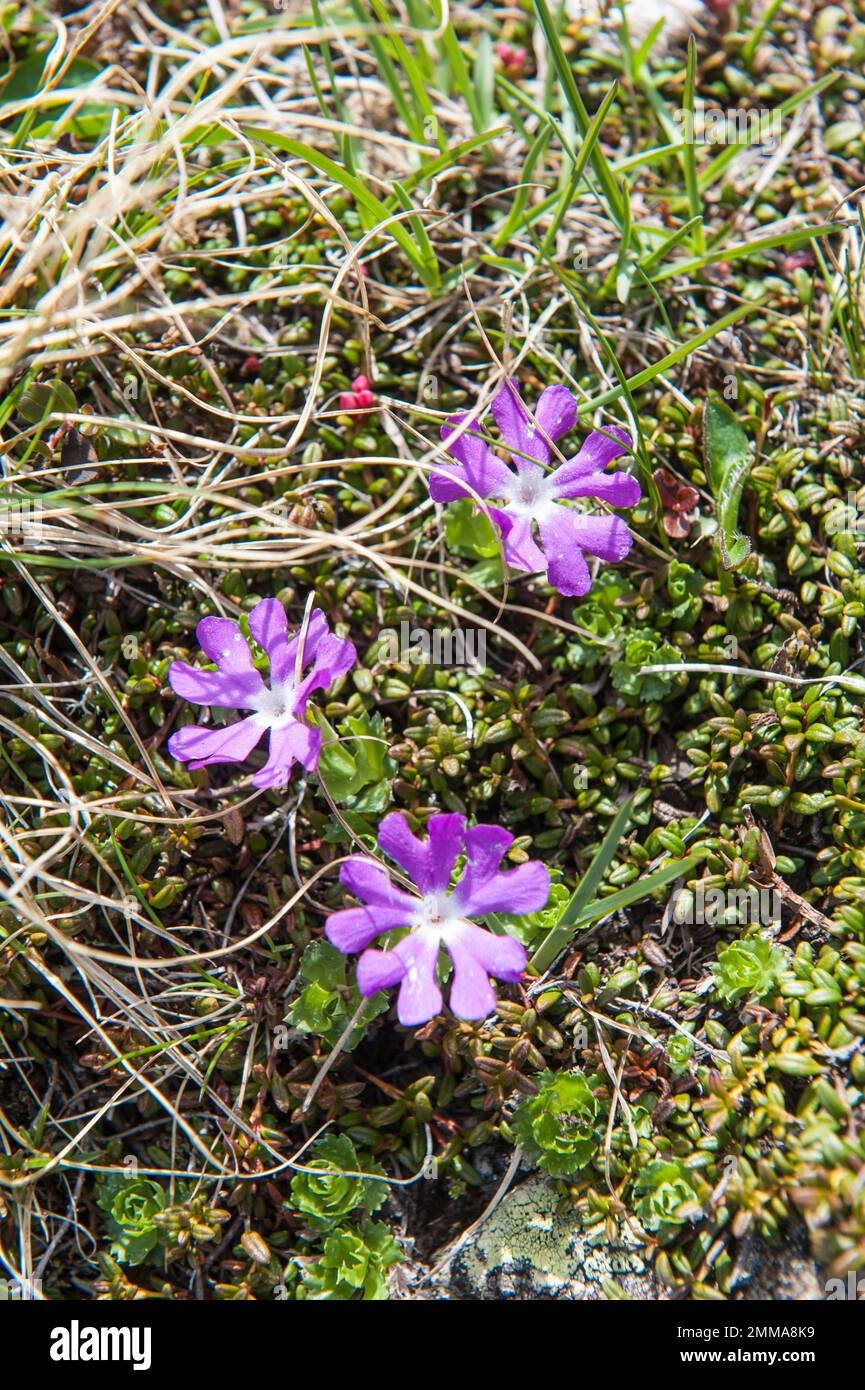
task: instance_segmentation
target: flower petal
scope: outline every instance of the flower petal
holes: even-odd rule
[[[594,472],[562,478],[569,467],[567,463],[556,473],[552,474],[550,480],[554,485],[554,495],[560,498],[574,498],[591,497],[617,507],[631,507],[636,505],[642,495],[639,483],[631,474],[621,471],[609,473]]]
[[[406,913],[399,907],[363,906],[338,911],[330,915],[325,925],[325,936],[336,948],[347,955],[365,949],[378,935],[407,925]]]
[[[258,645],[267,653],[270,664],[271,682],[275,684],[294,680],[299,632],[290,641],[288,634],[288,621],[285,609],[277,599],[269,598],[259,602],[249,615],[250,632]],[[313,661],[319,642],[328,632],[327,620],[321,610],[313,609],[308,624],[304,644],[304,666]]]
[[[550,454],[548,440],[556,440],[575,426],[577,415],[577,402],[564,386],[553,386],[546,389],[539,398],[533,417],[524,403],[515,384],[506,382],[491,403],[491,409],[505,445],[513,451],[515,462],[528,458],[545,465],[549,462]]]
[[[524,946],[516,939],[508,935],[499,935],[469,922],[461,923],[455,938],[458,943],[457,950],[461,948],[469,952],[488,974],[504,981],[514,982],[522,976],[527,964],[527,953]]]
[[[501,435],[503,446],[512,452],[513,461],[518,465],[527,458],[546,464],[549,459],[549,449],[523,401],[515,384],[506,381],[491,402],[491,410]]]
[[[442,994],[436,982],[435,975],[439,954],[439,942],[438,933],[421,931],[413,932],[397,944],[394,950],[406,969],[398,994],[397,1013],[400,1023],[408,1027],[422,1025],[442,1010]]]
[[[256,716],[250,716],[242,720],[221,728],[209,728],[193,725],[186,726],[176,731],[168,741],[168,752],[180,761],[189,761],[191,769],[196,769],[211,763],[240,762],[244,760],[260,740],[264,730]]]
[[[358,855],[347,859],[342,865],[340,871],[340,881],[354,896],[369,905],[390,908],[399,908],[404,915],[401,925],[405,925],[414,918],[420,905],[418,899],[393,884],[385,868],[371,859]]]
[[[470,431],[478,429],[477,422],[472,422],[462,434],[455,435],[455,431],[468,417],[467,412],[449,417],[441,431],[441,437],[448,445],[449,451],[462,467],[443,462],[433,463],[429,476],[430,496],[437,502],[448,502],[467,496],[476,496],[484,499],[502,494],[512,481],[512,474],[505,464],[497,457],[484,441]]]
[[[271,729],[269,756],[267,761],[252,779],[253,785],[260,788],[284,787],[288,783],[293,762],[298,761],[309,772],[317,767],[321,743],[321,730],[296,721],[283,727]]]
[[[395,952],[371,949],[364,952],[357,964],[357,982],[359,991],[365,998],[402,981],[407,971],[403,962]]]
[[[236,674],[253,670],[253,664],[249,646],[236,623],[228,619],[212,616],[203,618],[197,625],[196,634],[200,646],[211,661],[215,662],[221,672],[228,674]]]
[[[478,892],[497,874],[502,857],[515,839],[513,833],[498,825],[475,825],[466,831],[465,865],[451,896],[454,904],[468,916],[473,910],[471,904],[474,893]]]
[[[444,892],[448,889],[453,868],[465,842],[465,818],[457,814],[434,815],[428,823],[428,840],[422,841],[413,835],[403,815],[394,811],[379,824],[378,842],[381,849],[403,868],[422,893]]]
[[[538,522],[546,561],[548,582],[561,593],[567,596],[583,596],[591,587],[591,577],[583,553],[583,549],[608,561],[621,560],[630,550],[632,539],[626,525],[617,517],[587,516],[560,505],[556,505]]]
[[[452,895],[453,901],[465,915],[483,916],[490,912],[503,911],[518,915],[539,910],[547,904],[550,890],[550,877],[546,866],[535,860],[506,871],[498,870],[502,857],[515,837],[500,826],[480,825],[469,829],[466,838],[466,865]]]
[[[468,1020],[477,1020],[486,1016],[496,1007],[496,995],[488,975],[509,981],[518,980],[525,969],[527,958],[524,947],[512,937],[495,935],[469,922],[463,922],[449,931],[445,943],[454,965],[454,971],[449,1000],[450,1008],[458,1017]]]
[[[356,648],[350,641],[338,637],[328,632],[317,644],[312,669],[296,688],[293,701],[294,713],[304,713],[309,695],[314,691],[328,687],[351,668],[357,658]]]
[[[510,870],[495,873],[487,882],[470,888],[465,904],[465,912],[481,916],[491,912],[502,911],[517,915],[538,911],[545,906],[549,898],[550,886],[549,870],[544,865],[536,860],[516,866]]]
[[[457,1017],[467,1020],[479,1020],[491,1013],[496,1008],[496,994],[486,971],[471,950],[468,941],[460,935],[455,934],[447,940],[447,949],[453,962],[453,975],[450,989],[449,1002],[451,1010]]]
[[[515,837],[512,832],[499,825],[478,824],[469,828],[466,833],[466,864],[454,894],[455,898],[461,885],[465,883],[471,875],[477,883],[485,881],[497,870],[503,856],[513,843]]]
[[[238,709],[255,709],[256,697],[264,693],[265,687],[260,675],[255,669],[233,673],[218,671],[202,671],[182,661],[174,661],[169,668],[168,677],[169,684],[178,696],[195,704]]]
[[[578,416],[578,407],[576,399],[568,389],[560,384],[546,387],[539,398],[534,411],[535,421],[547,437],[555,441],[575,428]]]
[[[537,573],[546,569],[546,562],[543,552],[538,546],[533,536],[531,518],[523,516],[515,516],[504,508],[498,509],[490,508],[491,519],[498,525],[502,535],[505,559],[512,567],[532,573]]]
[[[611,425],[604,427],[604,431],[594,430],[584,440],[578,453],[559,468],[554,475],[559,482],[569,482],[592,473],[603,472],[607,465],[629,450],[632,442],[630,433],[621,426]]]
[[[638,481],[627,472],[619,471],[607,475],[604,471],[606,465],[630,447],[631,437],[627,430],[617,426],[609,426],[606,432],[593,431],[584,442],[578,454],[553,472],[550,477],[556,496],[563,498],[593,497],[607,502],[614,506],[635,506],[642,494]]]
[[[564,507],[556,507],[556,512],[562,511],[571,517],[570,532],[576,544],[583,550],[610,563],[621,561],[629,552],[633,544],[633,538],[625,522],[618,517],[581,514]]]

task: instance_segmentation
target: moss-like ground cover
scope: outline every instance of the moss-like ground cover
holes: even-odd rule
[[[0,403],[0,1278],[37,1282],[45,1297],[376,1298],[433,1288],[440,1253],[484,1211],[516,1151],[558,1185],[564,1210],[597,1235],[640,1234],[662,1286],[687,1298],[733,1297],[742,1246],[756,1235],[781,1243],[802,1221],[827,1278],[865,1266],[865,687],[860,622],[865,611],[862,238],[864,27],[852,8],[740,3],[706,10],[691,46],[570,18],[553,3],[441,7],[420,3],[172,3],[60,18],[41,5],[0,8],[10,66],[0,85],[3,234]],[[479,1024],[443,1013],[421,1028],[400,1028],[388,993],[360,1004],[353,963],[323,939],[326,914],[348,905],[337,863],[374,842],[380,817],[396,808],[419,830],[441,810],[511,829],[510,865],[540,858],[554,877],[547,909],[497,926],[521,938],[535,964]],[[502,562],[497,532],[469,500],[436,506],[427,487],[445,414],[482,406],[506,376],[533,402],[547,384],[565,383],[582,402],[568,456],[591,428],[627,427],[643,500],[626,515],[634,546],[577,600]],[[167,754],[166,739],[196,714],[167,684],[172,661],[197,661],[196,623],[209,614],[239,619],[273,595],[298,627],[309,593],[359,661],[317,704],[326,746],[317,772],[263,793],[229,765],[191,772]],[[411,661],[398,638],[448,629],[484,636],[482,668]],[[591,862],[604,873],[573,905]],[[610,910],[579,913],[598,894]]]

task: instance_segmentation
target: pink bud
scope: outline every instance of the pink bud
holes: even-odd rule
[[[814,265],[814,259],[812,253],[805,249],[788,254],[784,259],[782,263],[782,269],[786,274],[790,274],[798,269],[810,267]]]
[[[374,405],[375,401],[375,396],[371,390],[361,390],[354,394],[357,408],[368,408]]]
[[[346,392],[339,395],[339,405],[341,410],[351,412],[357,408],[357,398],[354,392]]]
[[[370,386],[368,378],[364,375],[361,374],[356,376],[352,382],[352,391],[359,392],[368,391]]]

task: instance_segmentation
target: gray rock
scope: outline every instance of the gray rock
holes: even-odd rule
[[[621,1236],[615,1243],[585,1232],[570,1213],[556,1213],[561,1199],[554,1183],[535,1175],[510,1191],[478,1231],[472,1234],[456,1255],[451,1266],[451,1297],[474,1299],[545,1299],[600,1300],[608,1298],[611,1283],[630,1298],[658,1300],[667,1296],[657,1283],[645,1247],[635,1237]]]
[[[439,1296],[460,1299],[537,1299],[602,1300],[622,1294],[629,1299],[666,1300],[671,1294],[655,1277],[649,1247],[625,1229],[612,1243],[602,1234],[585,1232],[569,1211],[558,1212],[560,1194],[556,1184],[536,1173],[509,1191],[480,1229],[471,1233],[451,1260],[448,1288],[440,1287]],[[731,1292],[732,1300],[789,1301],[815,1301],[827,1298],[825,1273],[812,1255],[807,1231],[802,1221],[791,1221],[778,1247],[755,1235],[746,1236],[739,1247]]]
[[[664,21],[664,28],[656,43],[661,50],[669,43],[683,40],[692,32],[704,32],[700,21],[707,18],[702,0],[626,0],[626,11],[630,36],[641,42],[660,19]],[[622,18],[615,7],[607,7],[603,15],[598,0],[566,0],[565,8],[569,18],[612,28],[620,27]]]
[[[803,1222],[793,1220],[785,1230],[783,1244],[774,1247],[760,1237],[746,1237],[740,1250],[733,1281],[733,1298],[745,1301],[814,1301],[826,1299],[826,1275],[811,1253],[809,1237]]]

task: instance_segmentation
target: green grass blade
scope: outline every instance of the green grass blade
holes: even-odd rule
[[[614,857],[629,823],[634,800],[631,796],[620,806],[586,872],[566,905],[558,922],[547,935],[532,958],[531,964],[542,974],[570,940],[572,935],[572,925],[596,894],[607,870]]]
[[[683,859],[673,860],[646,877],[638,880],[616,893],[589,903],[580,910],[565,927],[558,925],[547,937],[532,957],[530,963],[540,975],[548,970],[555,960],[576,938],[580,930],[603,918],[633,905],[682,876],[686,876],[702,862],[703,856],[700,852]]]
[[[389,90],[395,106],[412,139],[419,143],[423,142],[423,123],[407,101],[401,85],[396,67],[393,62],[384,39],[370,27],[370,18],[360,0],[350,0],[351,6],[363,29],[364,36],[376,61],[381,78]]]
[[[384,204],[372,194],[360,178],[350,173],[333,160],[312,147],[285,135],[268,129],[244,125],[241,130],[247,138],[266,147],[281,150],[305,162],[337,183],[349,193],[363,210],[374,217],[374,226],[385,223],[392,215]],[[383,232],[391,236],[399,245],[426,284],[429,268],[424,252],[418,247],[405,227],[398,222],[391,222]]]
[[[617,93],[618,87],[617,81],[609,90],[585,133],[581,146],[573,161],[573,167],[560,192],[557,208],[549,228],[544,238],[543,247],[545,254],[553,247],[556,235],[583,176],[587,163],[593,156],[606,115]],[[623,230],[623,240],[630,242],[630,201],[625,197],[623,205],[625,209],[625,226]]]
[[[702,205],[697,178],[695,132],[695,88],[697,53],[695,38],[692,34],[689,38],[687,68],[683,105],[684,139],[684,173],[690,218],[694,225],[692,241],[696,254],[701,255],[705,250],[705,238],[703,226]]]
[[[825,75],[785,100],[772,110],[772,118],[783,119],[792,114],[805,102],[818,95],[836,82],[841,74],[837,71]],[[701,190],[711,187],[724,173],[746,142],[736,141],[726,148],[702,170],[698,180]]]
[[[469,111],[474,129],[478,134],[484,130],[483,118],[470,73],[459,41],[449,20],[442,34],[437,40],[440,51],[453,80]]]
[[[493,237],[492,244],[494,250],[506,244],[521,225],[524,211],[529,195],[531,182],[536,168],[543,159],[553,133],[551,125],[545,125],[540,131],[530,147],[520,175],[520,181],[511,210]]]
[[[402,184],[394,179],[393,186],[395,195],[405,211],[413,211],[408,221],[426,267],[425,282],[436,291],[441,288],[441,280],[437,258],[420,214],[413,210],[414,206]]]
[[[691,219],[665,238],[661,244],[645,256],[640,263],[640,269],[647,275],[660,262],[666,259],[669,252],[684,240],[694,228],[696,219]]]
[[[845,223],[824,223],[809,227],[797,228],[755,239],[750,242],[721,247],[684,261],[674,262],[651,277],[654,285],[675,275],[688,275],[718,261],[736,259],[782,246],[786,248],[845,229]]]
[[[372,7],[386,31],[395,57],[407,79],[415,105],[414,120],[418,143],[429,143],[429,133],[435,131],[435,141],[444,149],[444,137],[439,127],[428,92],[429,79],[407,46],[402,36],[392,23],[385,6],[378,0],[371,0]]]
[[[742,49],[742,59],[747,69],[751,69],[756,51],[762,37],[782,4],[782,0],[769,0],[753,30],[749,35]]]
[[[402,180],[402,188],[409,193],[417,186],[432,179],[441,172],[455,166],[463,156],[480,147],[497,137],[506,133],[507,127],[500,126],[473,136],[454,146],[444,149],[440,155],[432,158]]]
[[[578,129],[584,138],[590,133],[591,121],[570,66],[562,48],[558,33],[546,0],[533,0],[565,99],[574,117]],[[619,228],[623,225],[625,217],[624,205],[621,191],[615,176],[600,146],[596,143],[591,154],[592,165],[605,198],[610,216]]]
[[[762,301],[755,301],[741,305],[672,351],[659,361],[622,383],[579,404],[580,416],[590,414],[600,406],[610,404],[628,391],[637,390],[682,361],[698,348],[747,315],[757,312],[762,306]]]
[[[631,796],[620,806],[605,835],[603,840],[581,882],[569,901],[557,925],[562,926],[571,924],[597,893],[607,869],[612,861],[622,837],[626,833],[630,820],[635,798]]]

